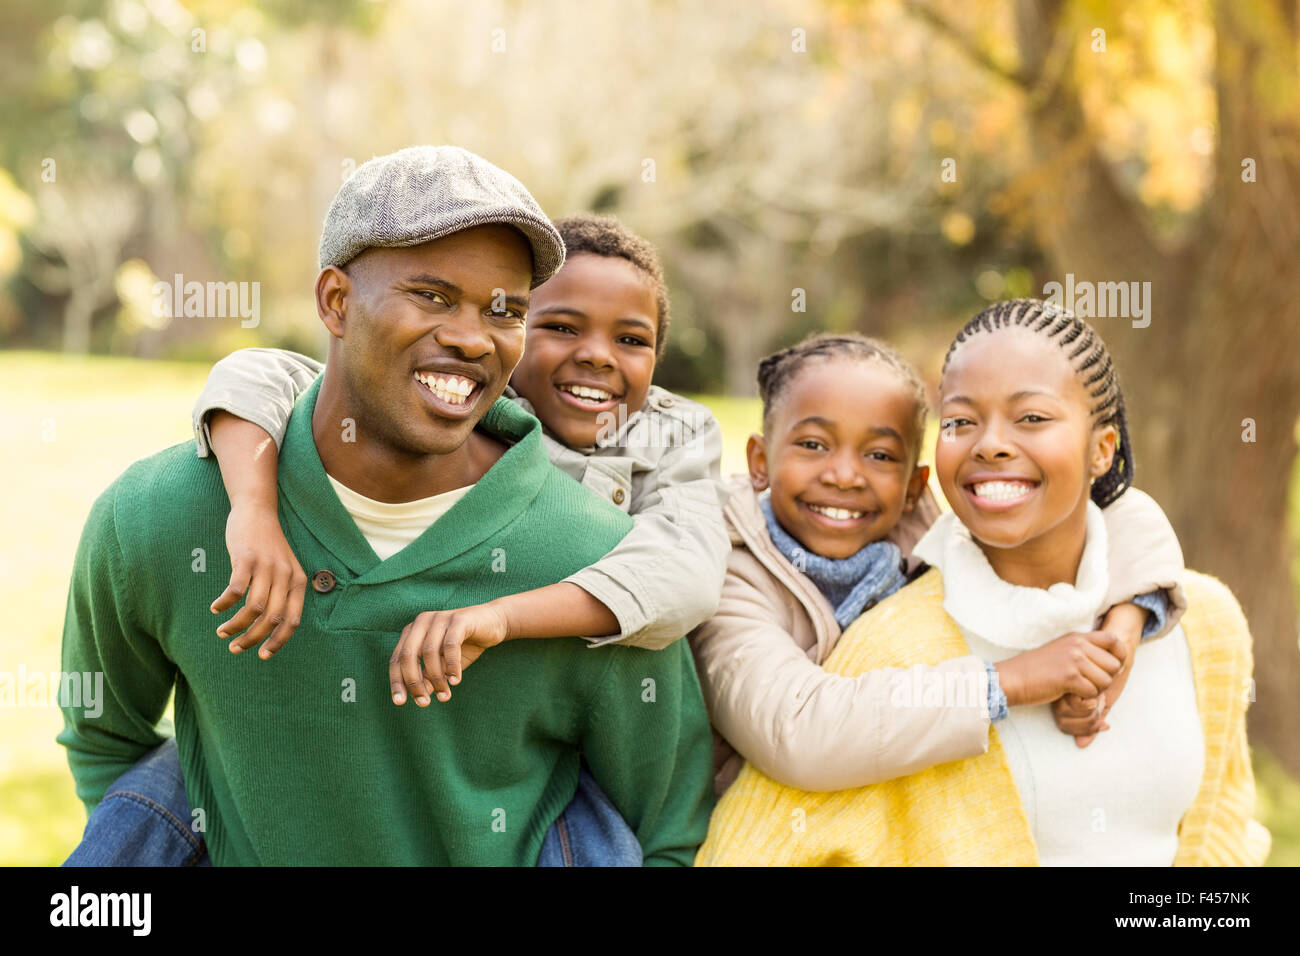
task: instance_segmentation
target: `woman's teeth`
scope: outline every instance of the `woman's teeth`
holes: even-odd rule
[[[814,512],[824,515],[835,520],[848,520],[860,518],[866,513],[859,511],[853,511],[846,509],[834,507],[826,507],[807,503],[807,507]]]
[[[609,401],[613,396],[610,392],[600,389],[577,385],[560,385],[560,390],[573,395],[581,399],[595,403],[601,403]]]
[[[473,392],[476,383],[464,377],[455,375],[435,375],[418,372],[414,373],[416,379],[426,386],[435,396],[449,404],[457,405],[464,404],[468,396]]]
[[[1028,482],[1010,481],[991,481],[977,483],[972,486],[976,495],[981,498],[994,501],[1009,501],[1022,498],[1034,490],[1035,485]]]

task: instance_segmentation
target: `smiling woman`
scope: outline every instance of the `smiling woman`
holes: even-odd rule
[[[1080,321],[1047,308],[1040,312],[1024,306],[1020,324],[992,325],[987,311],[960,332],[949,351],[942,380],[941,437],[936,454],[937,473],[947,499],[1002,579],[1035,588],[1074,580],[1082,552],[1088,503],[1095,497],[1102,507],[1126,487],[1131,475],[1131,457],[1116,457],[1116,444],[1124,418],[1123,400],[1110,358],[1100,338]],[[1093,481],[1114,473],[1101,496],[1093,493]]]
[[[1011,301],[983,311],[960,331],[949,351],[941,384],[941,437],[936,454],[937,477],[953,509],[918,546],[918,552],[945,577],[945,606],[973,651],[995,661],[1050,640],[1063,629],[1086,629],[1095,617],[1105,588],[1107,534],[1100,507],[1128,487],[1132,456],[1116,456],[1116,440],[1125,428],[1123,396],[1105,343],[1083,320],[1033,301]],[[1059,864],[1169,864],[1177,852],[1179,823],[1193,802],[1206,767],[1204,738],[1198,717],[1193,663],[1182,627],[1161,640],[1142,647],[1122,703],[1102,747],[1080,751],[1064,746],[1047,706],[1014,708],[998,732],[1031,826],[1040,861]],[[1111,808],[1109,826],[1094,828],[1088,808]]]

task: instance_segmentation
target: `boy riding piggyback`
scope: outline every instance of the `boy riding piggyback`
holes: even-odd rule
[[[578,217],[554,223],[565,246],[564,267],[534,287],[523,309],[505,295],[491,304],[488,321],[525,329],[525,349],[503,394],[505,408],[532,413],[547,459],[591,493],[591,525],[579,509],[564,532],[578,539],[597,530],[600,515],[611,508],[627,513],[630,530],[598,560],[552,583],[476,603],[432,592],[425,611],[411,614],[387,663],[392,706],[448,702],[465,669],[493,646],[524,639],[538,650],[576,636],[609,649],[583,648],[578,655],[589,668],[611,675],[633,656],[676,661],[685,649],[673,643],[715,610],[729,546],[721,518],[720,428],[707,409],[651,385],[668,326],[668,301],[654,248],[609,218]],[[260,645],[254,668],[273,667],[276,654],[298,657],[290,640],[304,616],[304,596],[335,587],[307,577],[284,528],[283,476],[276,473],[293,417],[318,386],[322,364],[294,353],[249,348],[218,362],[195,410],[199,457],[215,454],[230,508],[225,530],[231,570],[228,587],[210,605],[214,615],[244,603],[217,631],[235,654]],[[575,795],[546,833],[537,862],[541,865],[633,865],[646,864],[688,863],[692,850],[684,843],[665,853],[626,795],[596,783],[599,748],[584,752]],[[453,529],[472,484],[419,500],[375,480],[347,485],[325,473],[334,494],[378,562],[401,561],[443,524]],[[416,369],[413,383],[428,405],[451,415],[478,389],[467,336],[450,343],[467,361]],[[463,291],[430,274],[410,277],[381,294],[400,298],[447,328]],[[675,732],[683,741],[696,741],[702,703],[694,674],[686,673],[687,711]],[[618,713],[589,716],[624,741],[642,741],[619,756],[644,763],[645,727],[616,730]],[[182,772],[173,747],[150,754],[148,772],[166,777],[172,791]],[[546,550],[497,556],[510,568],[546,561]],[[580,700],[556,701],[557,711],[581,716],[599,681]],[[687,829],[698,845],[708,807],[697,802]],[[678,767],[691,781],[704,781],[708,768],[691,760]],[[666,712],[674,688],[658,687],[659,706],[636,713]],[[457,713],[481,696],[468,687],[456,693],[471,698],[448,706]],[[188,850],[184,859],[135,859],[130,862],[181,865],[194,860]],[[524,650],[518,644],[488,653],[512,659]],[[640,706],[646,691],[638,681],[629,698]],[[181,789],[174,812],[187,814]],[[125,864],[97,851],[97,861]],[[470,746],[449,738],[438,746]],[[494,589],[464,588],[469,595]]]

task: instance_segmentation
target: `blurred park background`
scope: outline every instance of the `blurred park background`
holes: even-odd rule
[[[748,0],[744,4],[624,0],[428,0],[194,0],[8,0],[0,46],[0,387],[6,494],[0,497],[0,674],[56,672],[68,578],[79,532],[94,498],[130,461],[190,436],[189,410],[211,361],[241,346],[284,346],[324,357],[324,338],[311,301],[319,227],[333,191],[360,162],[412,143],[458,143],[518,175],[552,216],[587,210],[615,213],[662,250],[672,289],[673,329],[655,381],[707,401],[727,431],[727,470],[742,470],[744,437],[758,425],[754,380],[757,358],[814,330],[861,330],[897,344],[933,382],[953,331],[990,300],[1043,293],[1047,282],[1149,282],[1148,316],[1092,318],[1119,360],[1142,486],[1165,506],[1192,566],[1225,579],[1245,606],[1256,642],[1256,699],[1250,716],[1263,818],[1274,834],[1273,863],[1300,864],[1300,652],[1297,647],[1300,519],[1300,306],[1295,273],[1300,257],[1300,18],[1296,0]],[[58,863],[75,843],[85,819],[57,744],[58,707],[22,699],[0,709],[0,864]],[[171,317],[154,289],[182,281],[258,283],[258,317]]]

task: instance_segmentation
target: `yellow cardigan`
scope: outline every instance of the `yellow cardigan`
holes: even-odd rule
[[[944,764],[901,778],[851,790],[814,794],[780,785],[747,764],[717,805],[696,866],[773,865],[1037,865],[1038,859],[1032,833],[997,730],[991,727],[988,752],[980,756]],[[1252,667],[1251,640],[1245,619],[1232,593],[1214,578],[1188,571],[1186,585],[1189,607],[1181,622],[1189,647],[1206,750],[1205,770],[1196,799],[1180,823],[1175,865],[1260,865],[1269,851],[1269,833],[1253,819],[1255,792],[1246,737],[1245,718]],[[971,653],[956,624],[942,609],[944,593],[940,572],[933,569],[849,626],[825,665],[828,671],[854,676],[875,668],[936,663]]]

